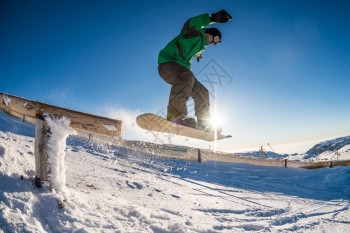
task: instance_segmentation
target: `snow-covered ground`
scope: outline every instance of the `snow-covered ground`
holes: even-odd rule
[[[49,191],[46,187],[39,189],[34,186],[34,126],[17,120],[0,112],[0,232],[146,232],[164,233],[169,232],[330,232],[350,232],[350,167],[339,167],[310,170],[303,169],[268,167],[216,162],[198,163],[157,157],[106,144],[89,142],[83,139],[72,137],[68,137],[64,163],[66,179],[64,192]],[[64,202],[64,208],[58,208],[58,202]]]

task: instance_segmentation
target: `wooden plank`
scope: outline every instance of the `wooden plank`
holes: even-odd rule
[[[122,121],[94,115],[86,113],[76,111],[51,105],[7,94],[0,92],[0,108],[9,114],[16,117],[22,118],[24,117],[29,119],[27,120],[33,123],[34,119],[40,119],[44,120],[44,114],[47,113],[52,115],[57,118],[60,118],[64,116],[70,119],[71,121],[70,125],[71,127],[79,130],[122,138],[123,134],[123,128]]]
[[[41,120],[39,118],[36,122],[35,135],[35,146],[34,150],[35,160],[35,183],[37,187],[41,187],[42,181],[49,181],[48,158],[49,154],[48,153],[49,150],[48,145],[48,141],[50,137],[50,129],[46,122],[46,121]]]

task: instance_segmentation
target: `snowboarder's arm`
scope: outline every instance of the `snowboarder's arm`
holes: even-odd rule
[[[194,29],[199,30],[213,23],[210,19],[210,15],[208,14],[203,14],[190,18],[189,23],[189,27]]]
[[[224,10],[222,10],[216,13],[214,13],[210,16],[210,20],[213,22],[218,23],[225,23],[229,21],[230,20],[232,20],[232,16],[226,11]]]
[[[203,28],[208,26],[213,23],[224,23],[232,19],[232,17],[227,11],[223,10],[219,11],[219,12],[211,14],[211,15],[206,13],[190,18],[189,23],[189,27],[194,29],[199,30]]]

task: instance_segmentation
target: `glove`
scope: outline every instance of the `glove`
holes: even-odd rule
[[[218,12],[211,15],[210,19],[212,22],[221,23],[225,23],[233,18],[232,17],[232,16],[225,11],[226,10],[222,10]]]

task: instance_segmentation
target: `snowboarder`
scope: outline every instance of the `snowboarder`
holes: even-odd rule
[[[224,9],[214,14],[203,14],[193,17],[186,21],[179,35],[171,41],[159,52],[158,61],[158,71],[160,76],[168,83],[172,85],[167,110],[167,120],[184,126],[195,127],[208,131],[213,129],[210,123],[210,114],[209,91],[199,82],[191,71],[191,61],[195,58],[199,61],[206,46],[211,45],[215,45],[221,42],[221,32],[216,28],[207,28],[210,24],[217,23],[225,23],[233,18]],[[197,117],[197,123],[194,118],[188,117],[187,105],[186,104],[191,96],[194,101],[195,116]]]

